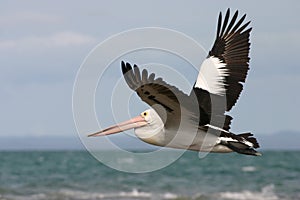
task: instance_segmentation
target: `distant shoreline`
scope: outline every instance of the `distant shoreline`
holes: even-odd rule
[[[78,136],[79,135],[74,134],[73,136],[61,136],[57,135],[53,136],[24,136],[20,137],[12,136],[0,136],[0,151],[85,151],[85,148]],[[261,146],[260,151],[270,151],[268,150],[277,151],[296,151],[300,150],[300,147],[298,143],[300,139],[300,133],[296,132],[283,131],[272,134],[258,134],[257,136],[260,146]],[[118,146],[123,149],[127,149],[137,151],[147,151],[155,149],[155,146],[146,145],[138,139],[130,138],[123,136],[118,137],[114,137],[113,142]],[[100,141],[99,144],[100,150],[111,150],[108,145],[106,145],[105,141]]]

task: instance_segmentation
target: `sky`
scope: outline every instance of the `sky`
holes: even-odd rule
[[[287,131],[300,132],[299,122],[300,100],[300,68],[298,61],[300,46],[300,20],[298,16],[300,1],[214,1],[75,1],[64,1],[53,3],[53,1],[8,1],[2,0],[0,8],[0,100],[0,137],[20,137],[25,138],[29,136],[39,137],[58,136],[67,137],[77,135],[72,112],[72,92],[77,72],[84,60],[95,46],[114,34],[135,28],[150,27],[159,27],[171,29],[184,33],[204,46],[208,51],[214,40],[218,15],[220,11],[225,12],[227,8],[245,13],[253,28],[251,35],[250,70],[243,92],[237,104],[230,114],[234,117],[232,130],[238,132],[250,131],[257,135],[271,134]],[[138,109],[147,106],[140,102],[140,106],[132,108],[132,115],[138,115],[142,110]],[[115,122],[111,117],[101,118],[106,126]],[[99,104],[106,102],[104,97],[96,99]],[[138,97],[133,96],[134,101],[139,102]],[[111,75],[121,77],[121,73]],[[108,115],[112,113],[103,113]]]

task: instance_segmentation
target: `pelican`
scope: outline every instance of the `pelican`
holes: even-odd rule
[[[230,111],[237,101],[243,88],[249,68],[250,33],[252,28],[248,27],[250,21],[244,23],[246,13],[238,19],[238,12],[237,10],[231,18],[230,16],[230,9],[228,9],[223,20],[221,11],[219,15],[216,36],[213,46],[209,52],[207,57],[202,64],[196,81],[189,95],[183,92],[174,86],[167,83],[161,78],[156,78],[154,72],[149,75],[146,69],[141,71],[137,65],[121,62],[122,73],[127,84],[145,102],[152,107],[143,112],[138,116],[126,121],[87,136],[105,136],[121,132],[129,129],[133,129],[136,136],[143,141],[152,145],[197,151],[207,152],[224,153],[235,152],[248,155],[259,156],[261,154],[255,150],[259,145],[255,137],[250,133],[235,134],[230,132],[230,128],[232,117],[226,113]]]

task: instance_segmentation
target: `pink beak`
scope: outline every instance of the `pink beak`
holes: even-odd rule
[[[138,116],[129,120],[118,124],[107,128],[98,132],[94,133],[88,135],[88,137],[95,136],[103,136],[118,133],[129,129],[141,127],[147,125],[147,123],[143,117],[142,116]]]

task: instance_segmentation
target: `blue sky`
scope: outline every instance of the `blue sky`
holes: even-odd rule
[[[219,11],[225,12],[229,6],[232,10],[238,9],[241,13],[247,13],[247,19],[252,21],[251,50],[250,72],[241,97],[231,113],[234,118],[232,129],[237,132],[250,131],[258,135],[263,134],[270,134],[281,131],[300,131],[299,125],[300,97],[299,87],[300,83],[300,69],[298,61],[300,46],[300,19],[297,15],[300,7],[300,1],[287,1],[283,3],[271,1],[250,1],[246,2],[228,1],[141,1],[63,1],[59,3],[51,1],[1,1],[0,12],[0,96],[1,100],[0,109],[0,136],[26,137],[31,136],[75,136],[76,132],[72,114],[72,90],[77,71],[86,56],[96,45],[112,35],[133,28],[156,26],[177,30],[193,38],[208,50],[214,41],[217,19]],[[108,118],[103,124],[111,124],[115,122]],[[139,114],[140,110],[133,110],[133,115]],[[115,75],[121,76],[121,73]]]

